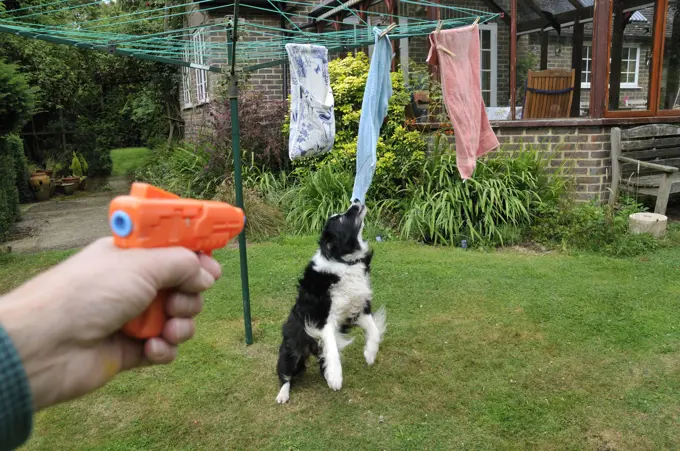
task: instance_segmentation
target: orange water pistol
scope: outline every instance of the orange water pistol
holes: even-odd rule
[[[245,225],[245,215],[241,209],[222,202],[185,199],[145,183],[133,183],[129,195],[119,196],[113,199],[109,206],[109,224],[113,233],[114,243],[118,248],[157,248],[178,246],[210,255],[214,249],[225,247],[230,240],[240,234]],[[122,331],[128,336],[139,339],[146,339],[160,336],[167,319],[165,308],[165,302],[171,291],[162,289],[144,313],[125,325]]]

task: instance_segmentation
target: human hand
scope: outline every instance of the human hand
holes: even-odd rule
[[[0,299],[0,321],[16,346],[29,379],[35,410],[86,394],[104,385],[120,372],[144,365],[169,363],[177,356],[177,346],[193,336],[195,327],[193,317],[201,311],[203,302],[200,293],[211,287],[221,274],[220,265],[207,255],[198,255],[184,248],[132,249],[118,249],[109,237],[97,241],[67,260],[36,277]],[[140,341],[129,338],[119,332],[123,325],[143,312],[160,289],[171,288],[175,291],[167,301],[166,308],[169,317],[161,337]]]

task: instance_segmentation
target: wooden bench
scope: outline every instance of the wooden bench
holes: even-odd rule
[[[609,201],[613,205],[618,199],[620,190],[656,197],[655,213],[665,214],[670,194],[680,193],[680,125],[652,124],[625,130],[616,127],[611,129],[612,191]]]

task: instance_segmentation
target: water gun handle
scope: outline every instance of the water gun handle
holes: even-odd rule
[[[122,330],[124,334],[132,338],[143,339],[147,339],[161,336],[167,319],[166,308],[166,302],[171,292],[167,290],[163,290],[158,292],[156,296],[152,302],[142,314],[125,324]]]

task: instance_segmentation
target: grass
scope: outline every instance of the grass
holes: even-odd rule
[[[151,150],[144,147],[137,147],[135,148],[123,148],[111,150],[111,156],[113,164],[112,175],[117,176],[122,176],[127,175],[142,165],[145,159]]]
[[[280,327],[294,299],[296,278],[315,249],[313,238],[281,238],[274,242],[249,247],[249,264],[254,323],[255,345],[244,346],[237,250],[222,250],[215,255],[224,265],[224,278],[208,293],[195,340],[183,346],[176,364],[124,374],[98,393],[39,413],[32,440],[26,449],[168,450],[233,449],[283,450],[353,449],[424,450],[463,449],[486,450],[525,449],[605,450],[674,449],[680,439],[680,247],[667,248],[641,258],[624,260],[587,255],[536,254],[506,251],[488,253],[436,248],[396,242],[376,243],[373,277],[376,307],[385,304],[388,310],[388,331],[374,367],[367,368],[363,361],[361,336],[344,353],[344,388],[331,393],[312,363],[304,380],[293,388],[290,405],[276,406],[277,383],[275,369]],[[0,286],[8,288],[67,255],[61,252],[29,256],[0,256]]]

